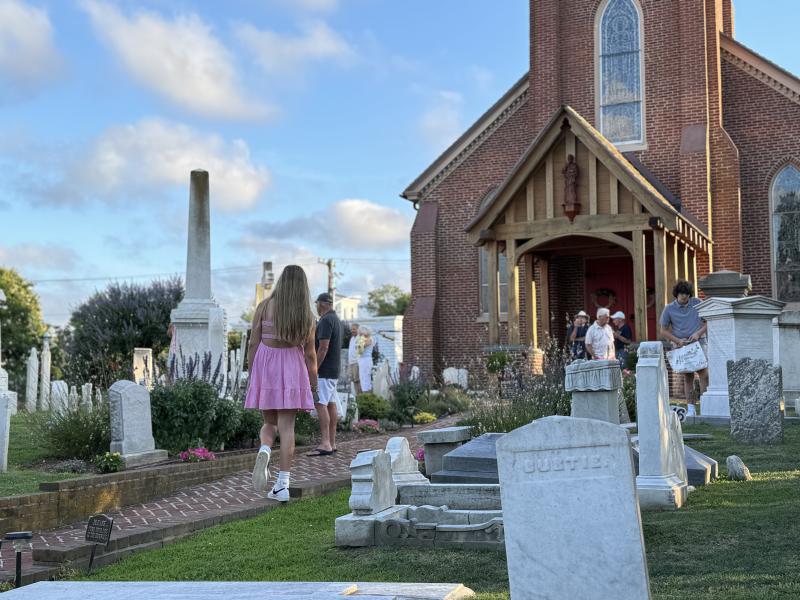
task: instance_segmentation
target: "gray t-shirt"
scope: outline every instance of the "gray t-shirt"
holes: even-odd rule
[[[671,332],[676,337],[680,339],[687,339],[703,326],[703,321],[700,317],[696,307],[702,302],[697,298],[692,297],[684,306],[678,303],[677,299],[665,306],[660,319],[660,325],[663,327],[672,326]]]

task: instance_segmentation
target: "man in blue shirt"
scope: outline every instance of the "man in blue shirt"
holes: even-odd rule
[[[625,368],[628,353],[627,348],[632,341],[632,331],[629,325],[625,322],[626,317],[623,311],[618,311],[611,316],[614,329],[614,334],[615,354],[620,363],[621,368]]]
[[[699,340],[704,347],[707,325],[699,316],[696,306],[702,302],[693,296],[693,287],[688,281],[678,280],[673,289],[674,301],[665,306],[660,318],[661,333],[664,338],[672,342],[673,348],[679,348]],[[683,379],[685,396],[687,400],[687,415],[695,415],[694,381],[695,373],[683,373]],[[708,386],[708,368],[697,371],[700,381],[701,394],[705,392]]]

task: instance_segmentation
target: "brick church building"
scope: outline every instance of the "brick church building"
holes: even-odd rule
[[[548,335],[563,339],[567,317],[582,308],[593,315],[599,305],[626,312],[638,340],[656,339],[656,316],[671,298],[672,283],[680,277],[695,282],[711,271],[727,269],[752,275],[753,292],[791,302],[800,302],[800,79],[735,40],[733,0],[530,0],[530,70],[401,194],[418,209],[411,235],[412,300],[404,322],[404,358],[430,376],[449,366],[467,366],[493,344],[541,346]]]

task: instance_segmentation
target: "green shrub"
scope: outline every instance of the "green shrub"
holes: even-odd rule
[[[43,413],[35,415],[32,428],[37,432],[37,436],[47,448],[50,456],[57,458],[77,458],[87,460],[93,460],[95,456],[102,454],[108,450],[111,442],[110,422],[108,404],[104,402],[101,407],[91,412],[85,412],[76,408],[61,412]]]
[[[223,398],[216,401],[216,408],[213,420],[207,437],[203,439],[207,447],[212,450],[223,450],[227,448],[230,442],[234,440],[238,433],[243,416],[244,410],[238,403],[228,399]]]
[[[380,428],[386,431],[397,431],[401,429],[401,425],[395,421],[388,419],[380,419],[379,424]]]
[[[418,408],[421,410],[432,413],[439,417],[460,413],[467,411],[471,405],[471,401],[469,397],[463,389],[456,385],[447,385],[442,388],[439,394],[429,394],[426,400],[423,400]]]
[[[418,379],[398,382],[391,386],[392,399],[391,404],[391,410],[388,417],[400,423],[411,423],[413,416],[418,410],[420,406],[429,400],[429,387],[422,381]]]
[[[241,416],[236,430],[231,437],[226,445],[228,449],[243,448],[250,448],[255,445],[259,444],[260,430],[263,424],[263,419],[259,410],[240,408]]]
[[[206,445],[213,450],[218,450],[227,440],[226,435],[233,439],[241,417],[235,406],[230,401],[218,398],[217,392],[213,386],[202,381],[179,380],[167,386],[156,386],[151,393],[151,406],[153,426],[153,433],[157,447],[165,448],[174,453],[190,447]]]
[[[123,467],[123,463],[121,455],[119,452],[106,452],[102,455],[98,455],[95,459],[95,465],[100,473],[112,473],[120,471]]]
[[[372,419],[377,420],[387,417],[391,409],[390,403],[376,394],[368,392],[357,395],[356,402],[358,406],[360,419]]]
[[[486,370],[490,373],[498,375],[502,373],[507,366],[511,363],[511,358],[508,352],[502,351],[495,351],[488,356],[486,364]]]
[[[624,370],[622,374],[622,390],[621,392],[627,408],[630,419],[632,422],[636,422],[636,377],[635,373],[627,370]]]
[[[319,424],[318,420],[312,417],[310,413],[303,411],[298,411],[296,415],[295,426],[295,434],[297,438],[309,439],[317,433],[319,432]]]

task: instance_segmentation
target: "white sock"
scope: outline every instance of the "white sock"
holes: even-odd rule
[[[276,489],[285,488],[289,487],[290,476],[290,472],[286,471],[279,471],[275,487]]]
[[[262,444],[260,448],[259,452],[266,452],[271,453],[271,447],[265,444]]]

